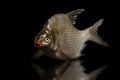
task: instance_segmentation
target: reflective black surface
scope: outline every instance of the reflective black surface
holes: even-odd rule
[[[39,80],[43,78],[41,77],[40,77],[32,66],[32,64],[36,64],[40,66],[45,71],[46,75],[48,73],[46,71],[50,72],[51,76],[51,78],[54,78],[55,73],[55,69],[51,70],[53,71],[48,71],[50,70],[52,66],[57,65],[62,62],[63,63],[65,62],[64,61],[52,59],[46,56],[43,56],[39,59],[35,60],[31,60],[31,58],[37,50],[34,46],[34,40],[35,36],[42,28],[47,19],[51,17],[53,14],[58,13],[64,12],[64,13],[80,8],[84,8],[85,12],[79,16],[76,22],[77,22],[75,26],[79,29],[84,29],[90,26],[99,19],[104,18],[104,21],[101,27],[99,28],[98,33],[103,39],[105,41],[111,46],[109,47],[105,47],[90,41],[87,42],[87,47],[81,52],[86,55],[80,58],[80,62],[83,61],[85,62],[81,63],[85,68],[85,73],[88,73],[93,71],[100,67],[105,66],[103,65],[108,65],[108,67],[100,74],[98,76],[96,80],[116,80],[118,68],[117,67],[118,63],[119,64],[117,48],[119,41],[119,29],[117,29],[119,24],[118,15],[118,11],[119,9],[116,3],[118,2],[114,1],[96,0],[66,0],[68,1],[62,0],[51,0],[53,1],[47,0],[42,0],[39,2],[32,1],[24,2],[17,2],[14,4],[10,2],[8,7],[4,10],[7,11],[5,16],[10,16],[6,18],[3,18],[7,20],[5,23],[9,25],[4,27],[6,28],[4,32],[8,34],[4,37],[8,37],[7,38],[5,42],[6,43],[4,52],[5,51],[9,51],[5,55],[2,60],[3,63],[7,64],[7,66],[5,66],[5,70],[8,69],[7,71],[4,71],[5,75],[5,78],[11,78],[17,80]],[[73,72],[75,71],[68,73],[72,76],[72,73],[76,74]],[[9,39],[8,36],[9,36],[11,37]],[[8,56],[8,58],[5,57]],[[78,75],[80,75],[79,72]]]
[[[95,70],[88,73],[85,72],[86,70],[83,65],[82,65],[80,60],[78,59],[76,60],[61,62],[51,67],[50,67],[46,70],[43,69],[40,65],[32,63],[32,68],[34,68],[37,74],[37,75],[40,79],[41,80],[95,80],[98,75],[104,70],[105,70],[107,66],[104,66],[100,68]],[[100,78],[99,76],[98,78]]]

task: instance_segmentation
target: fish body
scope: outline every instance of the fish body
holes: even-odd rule
[[[45,24],[43,28],[38,34],[35,39],[35,44],[39,49],[43,50],[44,53],[49,56],[57,59],[61,59],[63,60],[74,59],[79,58],[81,55],[82,50],[85,48],[86,44],[85,41],[86,43],[89,39],[90,40],[105,46],[108,46],[105,42],[101,40],[101,39],[97,34],[98,27],[102,24],[103,20],[103,19],[100,20],[95,23],[95,24],[88,28],[84,30],[78,30],[78,29],[74,27],[75,21],[77,19],[77,15],[83,12],[85,10],[83,9],[79,9],[75,10],[65,14],[63,13],[56,14],[54,15],[49,19],[48,20]],[[39,53],[37,54],[42,54],[40,53]],[[47,40],[46,38],[47,36]],[[48,40],[48,44],[47,42]],[[36,53],[35,55],[37,55]]]

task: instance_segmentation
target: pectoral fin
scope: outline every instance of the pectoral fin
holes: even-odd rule
[[[57,69],[56,70],[55,72],[56,76],[55,76],[57,80],[59,79],[59,78],[66,70],[70,65],[71,63],[71,61],[66,61],[62,66]]]
[[[44,52],[42,50],[38,50],[32,57],[31,59],[33,59],[31,60],[37,59],[43,55],[44,55]]]
[[[43,77],[45,74],[45,72],[39,65],[32,63],[32,67],[34,68],[38,75],[38,76]]]

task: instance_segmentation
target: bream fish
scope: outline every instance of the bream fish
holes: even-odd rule
[[[98,20],[97,22],[90,27],[83,30],[78,30],[78,29],[74,27],[75,21],[77,19],[77,15],[82,13],[85,10],[83,9],[79,9],[75,10],[65,14],[63,13],[56,14],[54,15],[49,19],[48,19],[43,28],[37,35],[35,38],[35,47],[39,48],[38,52],[33,56],[34,59],[39,57],[44,54],[45,54],[51,57],[58,59],[66,60],[71,59],[75,59],[80,57],[83,49],[86,47],[86,43],[84,42],[90,41],[88,40],[95,42],[104,46],[108,46],[97,34],[98,27],[102,24],[103,20],[103,19]]]

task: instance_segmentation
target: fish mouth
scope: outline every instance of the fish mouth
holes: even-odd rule
[[[34,41],[34,46],[38,48],[40,48],[44,45],[42,45],[42,40],[40,39]]]

